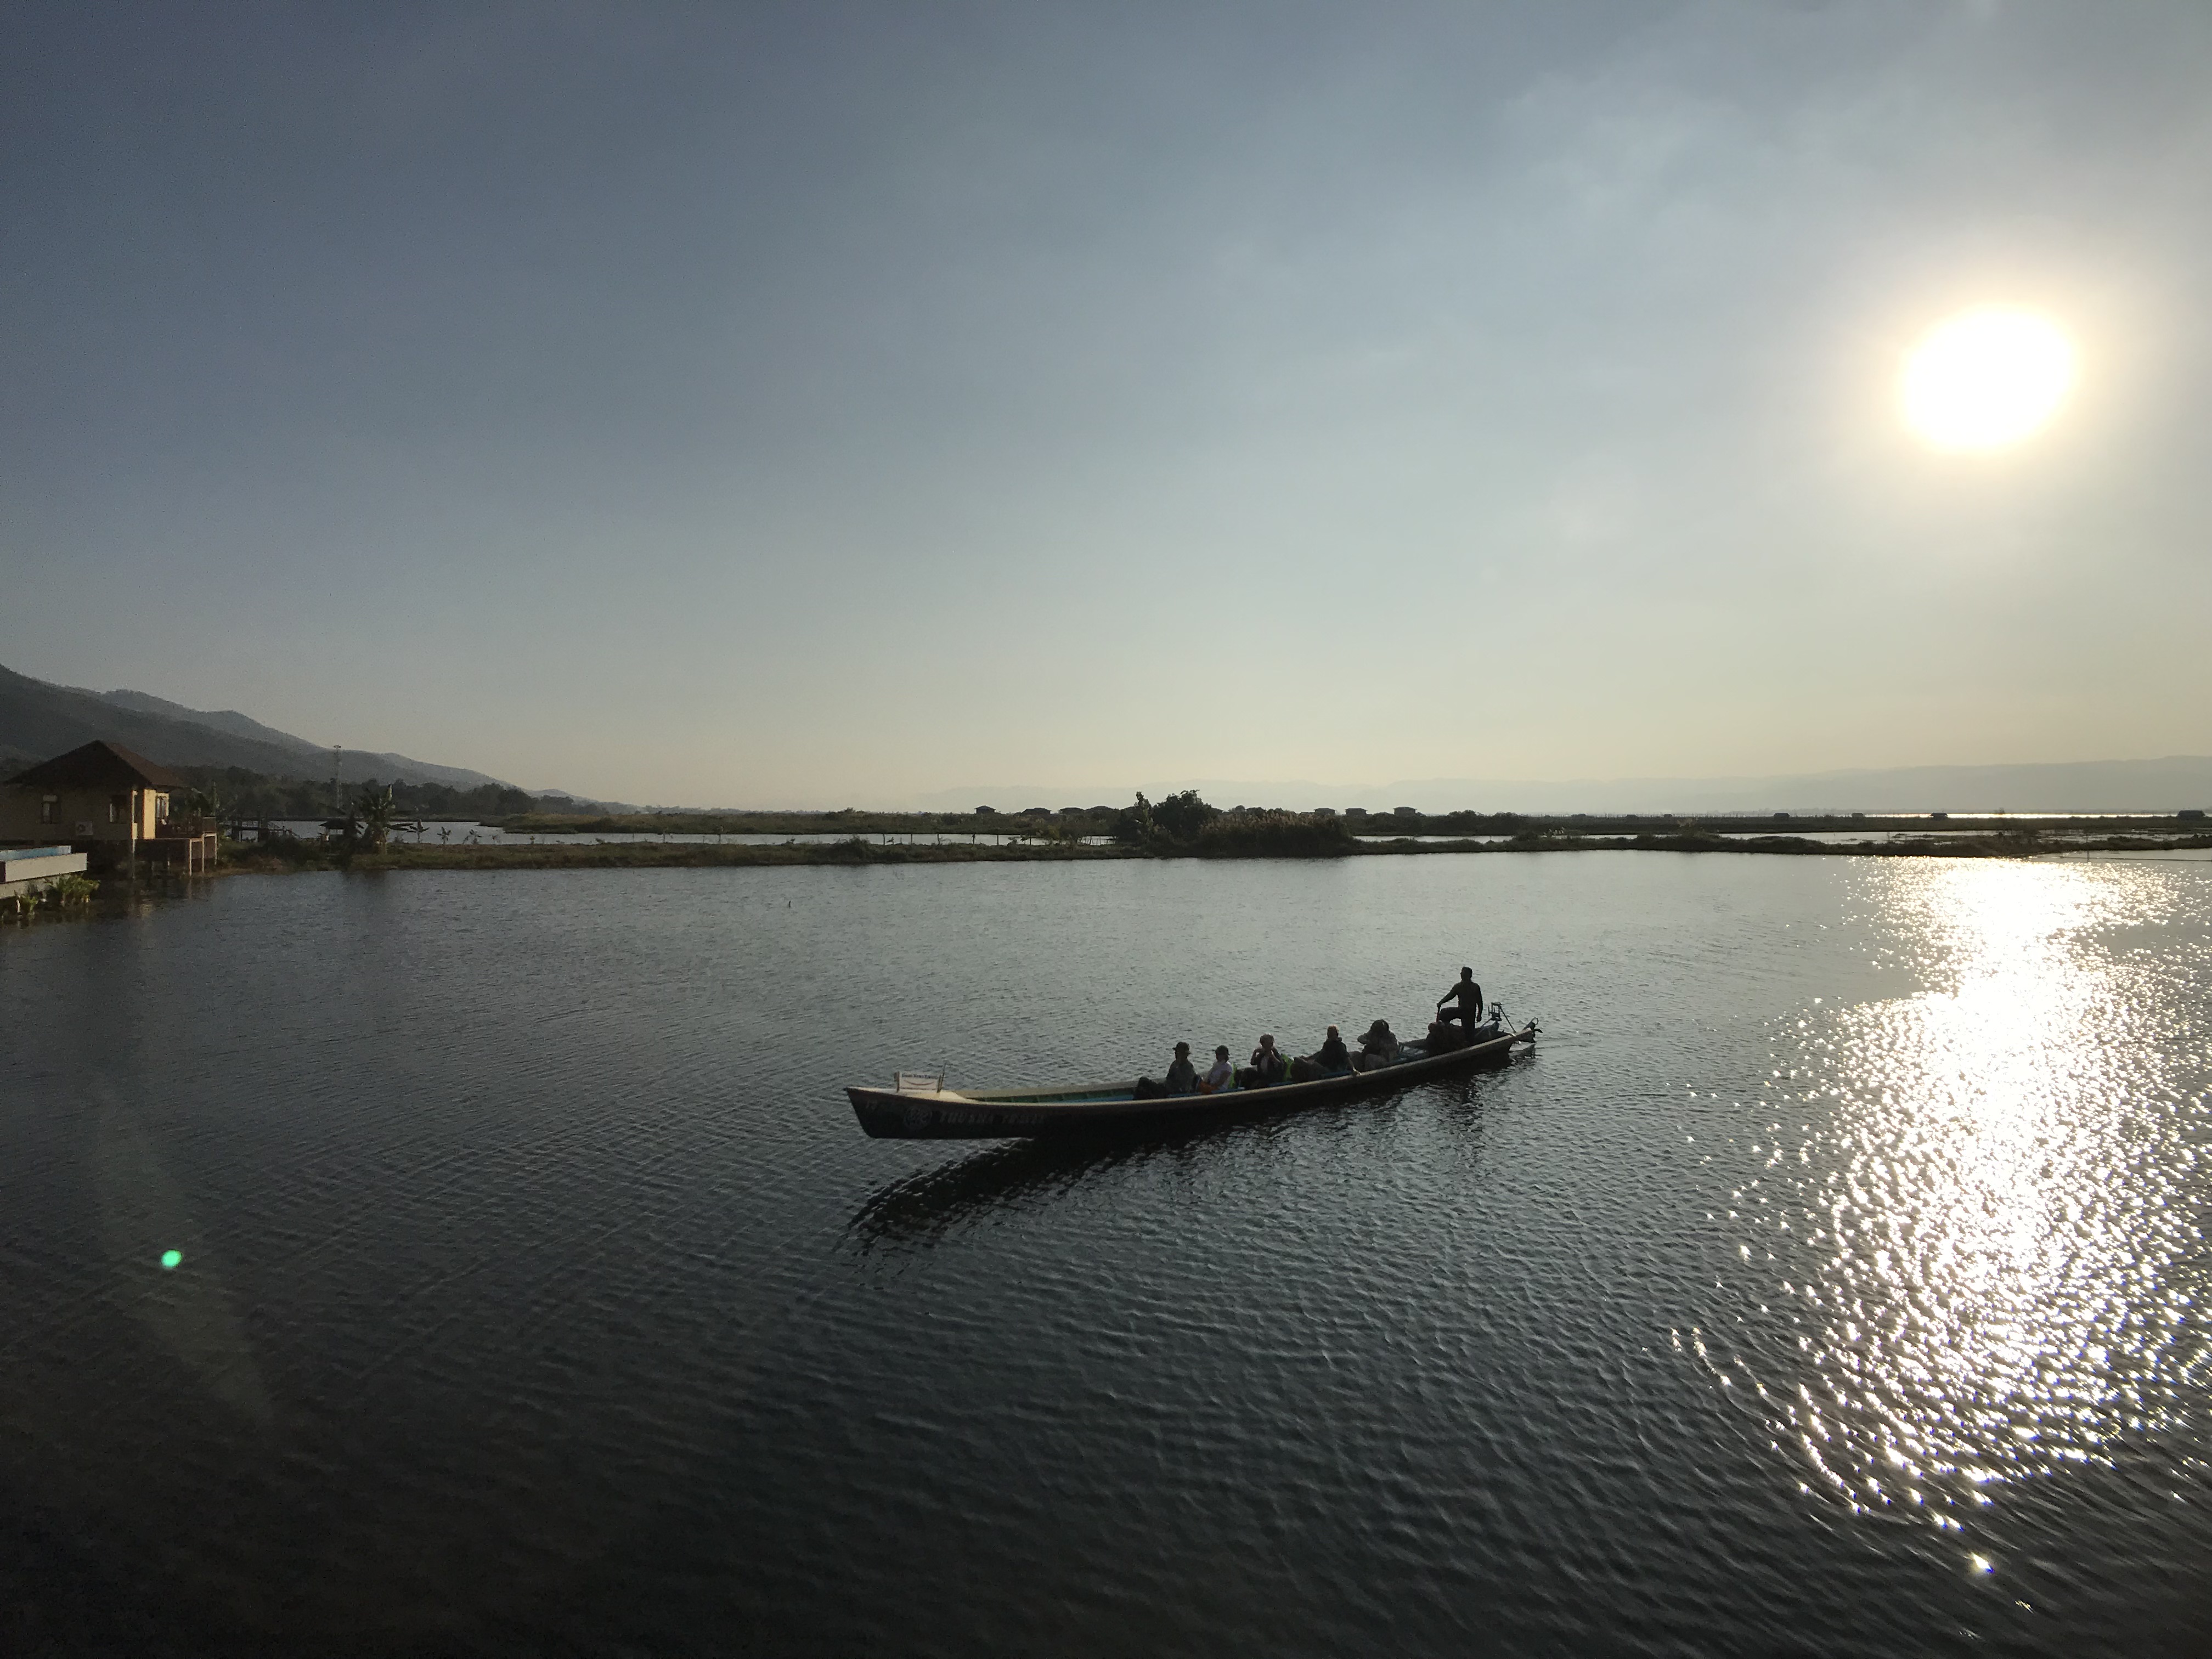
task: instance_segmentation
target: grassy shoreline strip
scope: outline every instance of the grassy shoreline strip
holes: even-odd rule
[[[1125,847],[879,843],[858,840],[831,843],[753,845],[682,843],[437,845],[394,843],[380,852],[346,854],[342,848],[312,842],[228,847],[219,870],[227,874],[342,869],[359,871],[563,869],[936,864],[982,862],[1064,862],[1210,855],[1152,852]],[[1356,858],[1540,853],[1647,851],[1758,855],[1897,858],[2021,858],[2063,852],[2154,852],[2212,848],[2212,835],[2157,837],[2129,836],[2051,843],[2037,837],[2014,836],[1838,844],[1783,836],[1746,837],[1689,834],[1603,840],[1553,836],[1504,842],[1389,842],[1364,844],[1331,856]],[[1217,859],[1283,854],[1212,854]]]

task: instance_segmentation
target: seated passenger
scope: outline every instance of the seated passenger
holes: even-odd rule
[[[1402,1057],[1402,1047],[1385,1019],[1377,1018],[1361,1039],[1360,1069],[1364,1071],[1397,1063]]]
[[[1293,1078],[1301,1080],[1348,1074],[1352,1069],[1350,1055],[1336,1026],[1329,1025],[1324,1042],[1315,1054],[1302,1058],[1293,1067]]]
[[[1189,1044],[1186,1042],[1177,1042],[1174,1046],[1174,1059],[1167,1071],[1164,1080],[1164,1092],[1170,1096],[1183,1096],[1194,1092],[1198,1085],[1197,1074],[1189,1057]]]
[[[1226,1045],[1217,1045],[1213,1065],[1198,1084],[1199,1091],[1209,1095],[1227,1091],[1233,1085],[1234,1073],[1230,1059],[1230,1052]]]
[[[1285,1056],[1277,1048],[1272,1034],[1263,1034],[1250,1057],[1249,1065],[1239,1075],[1239,1084],[1247,1088],[1263,1088],[1275,1086],[1283,1081],[1288,1072],[1288,1062]]]

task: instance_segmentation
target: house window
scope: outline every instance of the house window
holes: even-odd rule
[[[58,822],[58,797],[50,794],[44,797],[41,802],[40,822],[43,824],[51,824]]]
[[[110,797],[108,804],[108,823],[114,823],[125,822],[128,815],[129,802],[127,794],[117,794]]]

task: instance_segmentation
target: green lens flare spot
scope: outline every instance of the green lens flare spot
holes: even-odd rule
[[[166,1270],[173,1270],[179,1265],[183,1258],[180,1251],[173,1249],[163,1251],[160,1258],[160,1266]]]

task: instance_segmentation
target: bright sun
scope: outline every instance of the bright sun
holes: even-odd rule
[[[1900,380],[1900,398],[1905,422],[1923,440],[1940,449],[1985,451],[2001,448],[2026,439],[2046,424],[2063,403],[2075,380],[2075,350],[2069,339],[2050,319],[2030,310],[1991,307],[1963,312],[1933,328],[1907,355]]]

